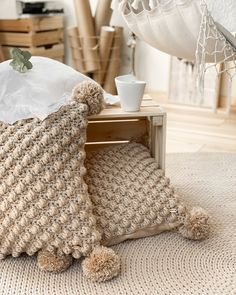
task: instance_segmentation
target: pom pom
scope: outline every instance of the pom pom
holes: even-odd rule
[[[88,114],[89,115],[95,115],[101,112],[101,111],[104,107],[104,101],[103,90],[97,83],[90,81],[84,81],[76,86],[73,91],[72,95],[72,99],[77,102],[83,103],[87,104],[89,109]]]
[[[118,256],[112,249],[104,247],[96,247],[88,258],[85,259],[82,264],[84,274],[90,279],[94,282],[103,282],[111,279],[119,274],[120,270],[120,260]]]
[[[179,231],[184,237],[189,239],[196,240],[201,240],[207,238],[209,234],[210,230],[210,226],[208,221],[209,217],[206,211],[200,207],[196,207],[191,209],[191,211],[187,213],[184,223],[180,226]]]
[[[70,267],[73,261],[73,259],[71,255],[57,254],[50,252],[46,250],[42,250],[38,252],[37,260],[38,266],[41,269],[45,271],[56,273],[62,272],[64,271]]]

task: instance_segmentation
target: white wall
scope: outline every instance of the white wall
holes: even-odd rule
[[[155,49],[141,41],[139,41],[137,45],[136,62],[137,75],[139,79],[146,80],[147,82],[147,91],[156,92],[154,91],[166,92],[168,91],[169,79],[170,60],[170,56]]]
[[[157,91],[168,92],[169,68],[170,57],[167,55],[153,48],[141,41],[138,40],[136,56],[136,63],[137,75],[139,78],[147,81],[147,91]],[[220,22],[230,30],[232,31],[236,31],[236,0],[205,0],[209,6],[215,19]],[[76,25],[76,21],[73,0],[60,0],[64,5],[66,17],[66,26],[72,26]],[[124,43],[123,57],[122,58],[123,62],[122,73],[128,73],[130,70],[130,51]],[[115,12],[111,21],[111,25],[121,25],[126,27],[125,33],[125,44],[129,38],[128,30],[122,18],[117,11]],[[69,49],[67,45],[67,60],[70,65],[72,65],[72,61]],[[227,84],[228,83],[223,82],[222,95],[227,95]],[[93,12],[95,11],[97,0],[90,0]],[[236,81],[234,84],[234,96],[236,96]]]

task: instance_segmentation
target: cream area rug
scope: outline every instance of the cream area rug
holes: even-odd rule
[[[127,242],[113,247],[122,259],[122,269],[119,277],[109,282],[103,283],[92,283],[86,280],[82,273],[80,263],[75,263],[69,270],[64,273],[57,275],[42,272],[37,268],[35,258],[23,257],[15,259],[9,258],[0,262],[0,295],[7,295],[111,295],[116,294],[155,295],[236,295],[236,155],[218,154],[175,154],[167,156],[167,175],[171,177],[172,183],[180,194],[192,205],[200,205],[208,210],[211,215],[213,230],[209,239],[202,242],[193,242],[182,238],[179,234],[171,233],[164,233],[158,236]]]

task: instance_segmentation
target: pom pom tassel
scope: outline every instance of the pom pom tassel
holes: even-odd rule
[[[185,238],[195,240],[202,240],[208,237],[210,232],[209,217],[206,211],[203,209],[199,207],[194,207],[188,212],[184,221],[179,228],[179,231]]]
[[[103,282],[111,279],[115,277],[119,274],[120,270],[120,260],[118,256],[112,249],[101,246],[101,247],[97,246],[92,252],[89,257],[84,260],[82,264],[83,270],[84,273],[86,277],[90,279],[94,282]]]
[[[88,106],[88,115],[94,115],[99,114],[104,107],[105,102],[104,101],[103,89],[96,83],[92,81],[84,81],[77,85],[73,90],[72,95],[72,99],[77,102],[87,104]]]
[[[59,273],[64,271],[68,269],[71,265],[73,261],[73,259],[71,255],[60,254],[60,255],[56,253],[50,252],[46,250],[42,250],[38,252],[37,261],[38,267],[42,270],[55,273]]]

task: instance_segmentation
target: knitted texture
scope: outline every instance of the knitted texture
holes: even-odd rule
[[[166,230],[182,227],[182,232],[189,223],[185,223],[188,216],[188,210],[176,194],[170,184],[169,180],[159,168],[154,159],[150,157],[150,153],[148,149],[141,144],[131,143],[107,148],[97,152],[92,152],[88,155],[85,163],[87,170],[86,180],[94,207],[94,213],[98,219],[98,225],[102,228],[103,234],[103,244],[110,245],[121,242],[127,239],[143,237],[160,233]],[[207,222],[208,216],[199,223],[198,231],[195,236],[191,236],[191,231],[186,238],[199,239],[204,238],[207,234],[208,226]],[[198,220],[191,226],[193,227]],[[193,215],[192,220],[195,220]]]
[[[83,177],[86,172],[84,165],[85,154],[84,147],[86,140],[87,116],[89,108],[85,103],[74,102],[64,107],[57,112],[52,114],[42,122],[38,119],[22,120],[10,126],[0,123],[0,259],[10,254],[16,257],[23,252],[32,255],[41,249],[63,254],[72,254],[76,259],[83,255],[87,255],[100,243],[101,235],[96,227],[96,220],[92,213],[92,206]]]
[[[146,295],[236,295],[236,236],[235,232],[236,222],[236,154],[214,153],[189,153],[181,154],[167,154],[167,174],[175,188],[187,204],[197,206],[201,205],[209,211],[212,221],[212,233],[209,239],[199,242],[187,241],[178,234],[169,232],[153,237],[135,240],[111,247],[121,258],[121,276],[107,283],[94,283],[90,280],[85,279],[82,271],[81,264],[76,262],[69,270],[59,275],[50,275],[39,270],[35,263],[35,259],[24,255],[17,259],[10,258],[0,262],[0,295],[7,295]]]

